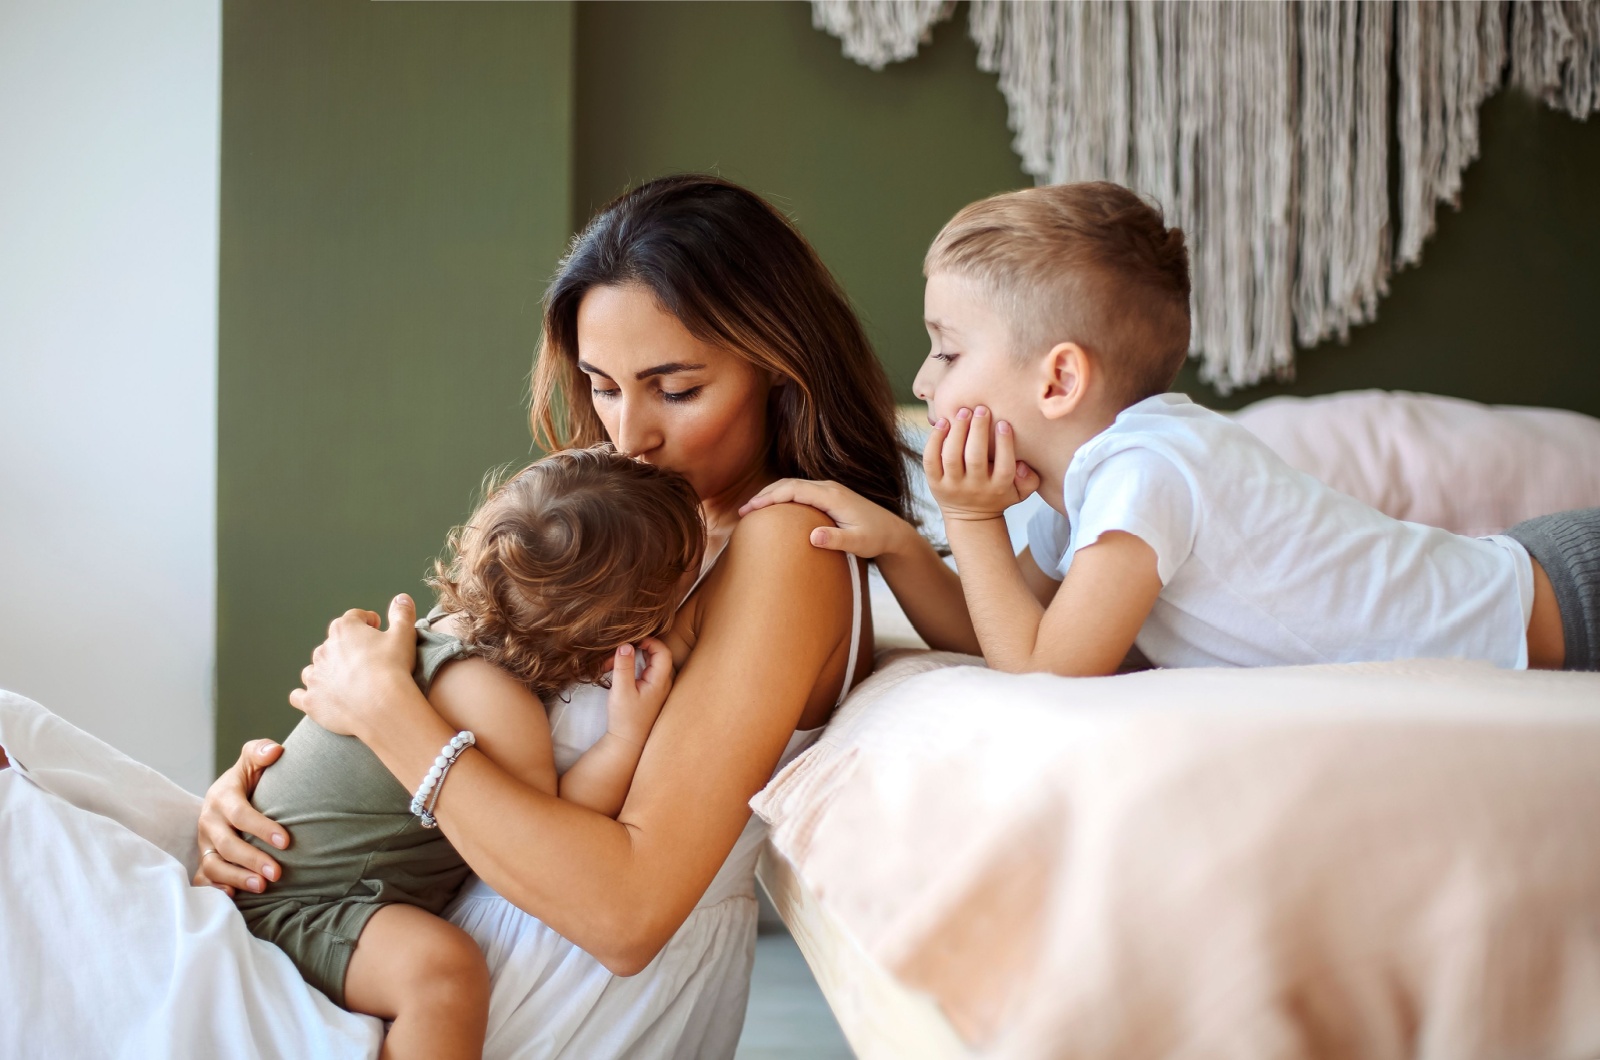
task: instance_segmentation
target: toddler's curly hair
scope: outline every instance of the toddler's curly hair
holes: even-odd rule
[[[678,606],[681,580],[701,565],[705,536],[696,493],[683,476],[625,457],[606,446],[557,452],[488,487],[486,498],[466,524],[451,531],[444,554],[427,580],[445,610],[461,616],[463,640],[483,657],[510,672],[540,695],[549,695],[574,682],[596,682],[618,646],[664,632]]]

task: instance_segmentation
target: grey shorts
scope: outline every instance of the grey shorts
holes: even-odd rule
[[[1564,670],[1600,671],[1600,507],[1545,515],[1523,522],[1507,531],[1507,535],[1522,544],[1545,571],[1553,586],[1563,626],[1565,653]]]

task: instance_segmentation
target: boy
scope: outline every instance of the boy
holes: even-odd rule
[[[926,323],[933,347],[914,385],[934,427],[923,460],[962,577],[958,579],[909,525],[832,484],[783,481],[764,490],[746,509],[792,499],[821,508],[839,527],[814,531],[813,544],[874,558],[919,633],[935,648],[981,653],[997,669],[1083,676],[1113,674],[1134,647],[1155,665],[1279,665],[1420,657],[1472,657],[1511,667],[1590,669],[1600,665],[1600,509],[1542,517],[1495,537],[1474,539],[1391,519],[1289,467],[1243,428],[1168,391],[1189,344],[1189,275],[1183,234],[1129,190],[1106,182],[1032,188],[967,206],[940,232],[926,256]],[[1001,513],[1037,490],[1049,506],[1028,526],[1028,548],[1013,558]]]

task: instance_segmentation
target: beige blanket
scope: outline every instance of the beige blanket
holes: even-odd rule
[[[1420,1057],[1600,1057],[1600,675],[1510,673],[1473,663],[1423,662],[1253,670],[1159,671],[1092,680],[994,674],[962,656],[920,653],[892,660],[852,696],[816,746],[780,774],[752,803],[805,883],[887,970],[934,997],[957,1030],[983,1054],[1013,1057]]]

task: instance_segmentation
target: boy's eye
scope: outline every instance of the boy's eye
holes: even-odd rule
[[[697,386],[680,391],[661,391],[662,398],[669,402],[682,402],[689,401],[696,397],[704,387]]]

